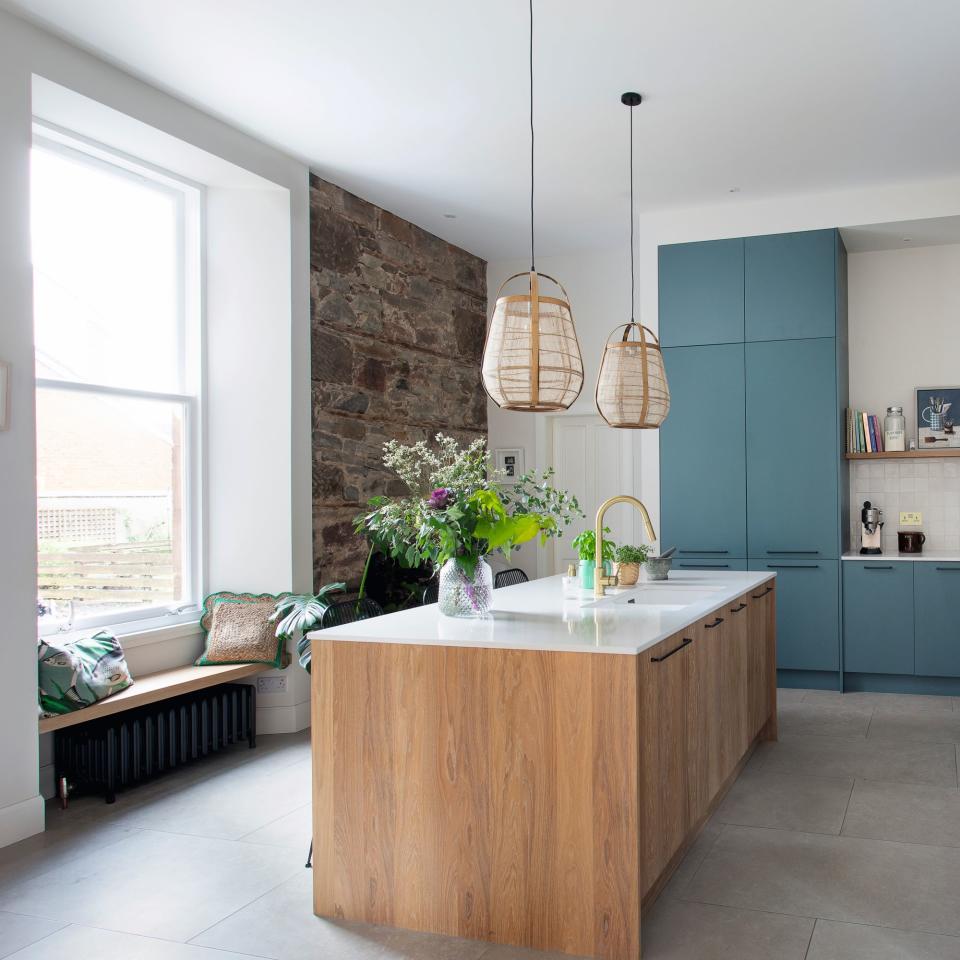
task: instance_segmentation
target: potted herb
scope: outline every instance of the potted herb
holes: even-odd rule
[[[649,546],[642,546],[622,545],[617,548],[615,556],[617,564],[618,585],[628,586],[636,584],[638,580],[641,565],[645,563],[649,554]]]
[[[498,475],[490,467],[485,441],[479,438],[464,449],[455,439],[437,433],[434,447],[422,441],[408,446],[393,440],[384,445],[384,464],[401,478],[409,493],[400,497],[373,497],[369,511],[356,517],[355,528],[374,546],[407,568],[429,563],[439,575],[439,611],[447,616],[486,617],[492,601],[492,572],[484,557],[499,549],[508,559],[513,548],[537,537],[543,542],[562,533],[562,528],[581,514],[575,498],[550,486],[550,472],[538,476],[531,472],[520,478],[512,490],[500,486]]]
[[[577,552],[579,563],[578,570],[582,589],[593,589],[596,552],[596,535],[594,530],[590,529],[582,532],[572,541],[572,545]],[[603,532],[604,536],[602,546],[602,559],[605,569],[615,561],[616,544],[605,536],[610,533],[609,527],[604,527]]]

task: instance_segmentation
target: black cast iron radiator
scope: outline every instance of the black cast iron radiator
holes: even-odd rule
[[[105,793],[107,803],[114,803],[116,791],[132,786],[246,739],[250,748],[255,747],[256,729],[255,686],[248,684],[223,684],[218,686],[179,696],[85,723],[55,733],[55,769],[61,801],[65,802],[67,791]]]

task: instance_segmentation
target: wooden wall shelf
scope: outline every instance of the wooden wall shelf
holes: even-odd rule
[[[932,450],[887,451],[875,453],[846,453],[846,460],[919,459],[931,459],[960,457],[960,448],[945,448]]]

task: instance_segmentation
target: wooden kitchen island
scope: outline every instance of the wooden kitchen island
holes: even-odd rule
[[[496,591],[491,621],[444,619],[433,605],[316,633],[313,637],[313,772],[314,908],[315,914],[612,960],[636,960],[640,955],[640,911],[657,893],[758,740],[776,738],[775,579],[768,573],[686,572],[596,601],[591,597],[564,598],[559,576]]]

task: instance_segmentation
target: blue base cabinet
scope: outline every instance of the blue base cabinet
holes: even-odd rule
[[[684,556],[675,559],[671,569],[678,570],[696,570],[747,571],[749,562],[744,558],[716,557],[691,557]]]
[[[920,676],[939,677],[960,677],[960,617],[957,612],[960,605],[960,563],[948,563],[926,561],[915,563],[915,628],[916,632],[915,673]]]
[[[760,571],[771,570],[777,573],[777,668],[781,670],[836,672],[840,670],[839,561],[831,559],[771,562],[769,557],[750,559],[747,569]]]
[[[912,675],[914,670],[914,568],[927,565],[908,562],[889,562],[879,559],[843,562],[843,612],[844,672],[868,674]]]

